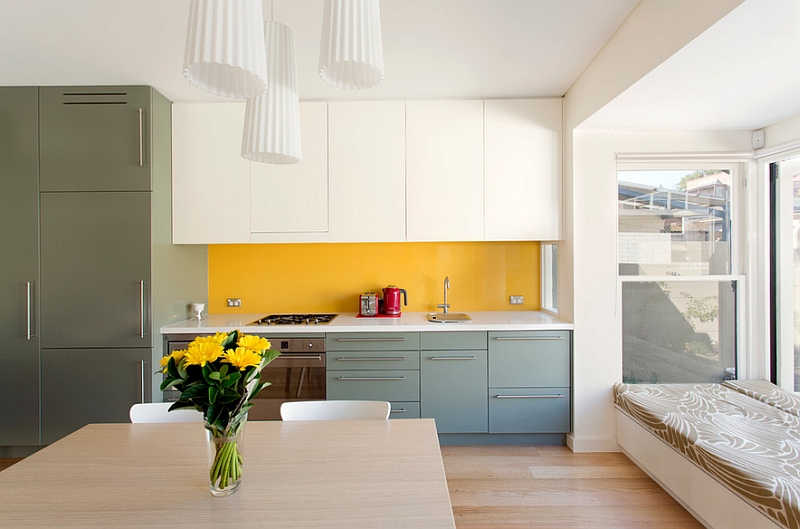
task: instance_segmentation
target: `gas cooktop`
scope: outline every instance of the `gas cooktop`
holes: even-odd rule
[[[249,325],[308,325],[327,324],[335,318],[338,314],[277,314],[267,316],[253,322]]]

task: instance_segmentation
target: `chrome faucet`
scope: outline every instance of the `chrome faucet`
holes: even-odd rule
[[[444,280],[444,303],[437,305],[438,308],[442,308],[445,315],[448,311],[450,305],[447,301],[447,292],[450,287],[449,277],[447,275]]]

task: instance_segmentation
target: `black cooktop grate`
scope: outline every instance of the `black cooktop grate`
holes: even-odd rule
[[[335,318],[338,314],[275,314],[267,316],[255,321],[250,325],[308,325],[327,324]]]

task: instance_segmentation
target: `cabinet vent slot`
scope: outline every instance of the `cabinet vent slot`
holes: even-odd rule
[[[64,99],[61,104],[68,105],[125,105],[129,103],[126,100],[128,93],[124,92],[90,93],[63,93]]]

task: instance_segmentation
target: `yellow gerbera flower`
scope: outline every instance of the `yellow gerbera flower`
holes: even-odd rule
[[[228,337],[228,333],[221,332],[217,332],[214,336],[197,337],[191,342],[189,346],[193,346],[198,345],[205,343],[211,343],[220,344]]]
[[[258,366],[262,360],[262,356],[256,352],[245,347],[237,347],[236,349],[227,351],[224,355],[224,361],[236,367],[241,371],[253,366]]]
[[[160,359],[160,364],[162,368],[162,373],[167,373],[167,366],[170,358],[174,358],[176,365],[184,357],[187,351],[185,350],[174,350],[170,355],[164,356]]]
[[[265,338],[253,335],[241,335],[237,343],[238,346],[257,352],[262,352],[271,348],[270,342]]]
[[[224,351],[220,343],[207,341],[196,345],[190,345],[184,356],[184,365],[198,365],[202,367],[208,362],[213,362],[223,355]]]

